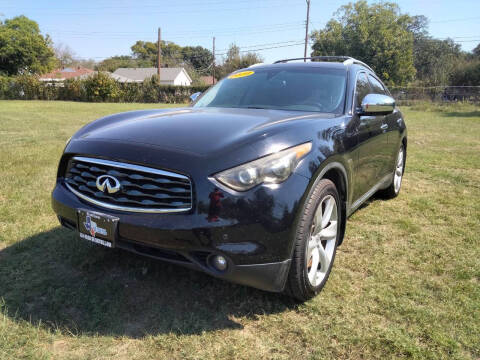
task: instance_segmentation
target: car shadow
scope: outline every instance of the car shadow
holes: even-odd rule
[[[73,335],[94,334],[131,337],[136,338],[164,333],[194,334],[221,329],[239,329],[244,328],[238,318],[255,318],[262,314],[276,313],[294,308],[298,305],[292,300],[279,294],[273,294],[213,278],[205,274],[119,250],[112,250],[82,241],[71,231],[58,227],[48,231],[34,235],[0,251],[0,305],[2,312],[17,321],[22,320]]]
[[[382,201],[389,200],[381,192],[377,192],[374,194],[359,206],[355,211],[359,211],[367,208],[372,204],[378,201]]]

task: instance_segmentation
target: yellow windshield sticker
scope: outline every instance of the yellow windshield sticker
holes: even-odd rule
[[[249,76],[254,74],[254,71],[241,71],[243,72],[236,73],[229,76],[228,75],[228,79],[233,79],[245,77]]]

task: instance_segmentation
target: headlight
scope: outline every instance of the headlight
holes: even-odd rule
[[[242,165],[226,170],[214,175],[214,178],[221,183],[237,191],[245,191],[250,189],[259,184],[264,183],[270,184],[275,183],[280,183],[284,181],[289,177],[303,157],[310,152],[312,146],[311,141],[264,157]]]

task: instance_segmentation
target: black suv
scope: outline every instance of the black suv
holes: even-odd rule
[[[270,291],[283,291],[300,300],[310,299],[322,289],[331,271],[337,247],[342,242],[347,218],[364,202],[378,191],[391,198],[399,194],[405,162],[407,142],[404,120],[389,92],[369,66],[355,59],[344,57],[316,57],[284,60],[268,65],[258,65],[234,72],[196,99],[191,107],[127,112],[98,119],[79,130],[68,143],[59,164],[56,186],[52,193],[53,207],[62,225],[78,231],[81,238],[109,247],[115,247],[200,270],[217,277]]]

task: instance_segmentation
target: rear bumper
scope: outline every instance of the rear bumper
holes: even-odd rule
[[[145,214],[116,211],[99,207],[80,199],[67,189],[60,177],[52,194],[52,206],[59,218],[61,224],[73,230],[77,229],[77,209],[84,209],[112,215],[119,218],[116,247],[142,255],[184,266],[207,273],[215,277],[273,292],[279,292],[283,290],[289,269],[293,242],[297,210],[304,192],[308,185],[308,180],[302,176],[294,174],[279,187],[271,188],[261,186],[241,195],[234,195],[223,191],[221,199],[221,207],[211,214],[212,206],[202,201],[208,199],[211,192],[220,190],[209,182],[197,183],[197,201],[195,207],[189,213],[167,214]],[[223,255],[228,261],[227,271],[220,272],[210,265],[209,259],[214,255]]]

